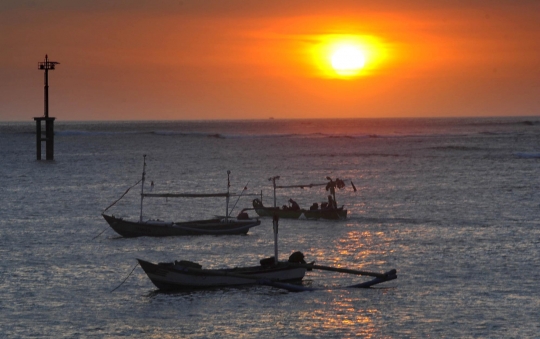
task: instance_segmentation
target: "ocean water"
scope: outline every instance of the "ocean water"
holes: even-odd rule
[[[0,323],[0,338],[321,338],[540,338],[540,118],[299,120],[192,122],[55,122],[55,161],[36,161],[34,122],[0,123]],[[395,268],[399,278],[370,289],[347,289],[342,287],[365,280],[361,277],[321,271],[308,272],[304,285],[321,288],[315,292],[292,293],[264,286],[160,294],[136,263],[136,257],[156,262],[185,259],[198,262],[206,268],[252,265],[273,254],[272,222],[267,218],[245,236],[215,236],[125,239],[117,236],[101,217],[101,212],[141,178],[143,154],[147,155],[147,185],[154,180],[154,192],[223,192],[227,187],[227,170],[231,171],[231,192],[262,193],[265,204],[273,203],[270,177],[280,175],[278,184],[289,185],[326,182],[325,176],[353,181],[357,192],[349,185],[337,192],[337,202],[349,210],[347,221],[280,220],[279,257],[285,260],[293,251],[302,251],[308,260],[324,265],[383,272]],[[144,217],[177,221],[204,218],[225,212],[223,199],[145,199]],[[321,188],[281,190],[277,191],[278,205],[293,197],[303,208],[325,200],[326,191]],[[136,186],[108,212],[117,216],[138,218],[140,187]],[[251,205],[252,195],[239,198],[233,214]]]

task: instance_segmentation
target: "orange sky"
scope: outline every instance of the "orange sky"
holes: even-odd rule
[[[251,119],[284,118],[490,116],[540,115],[540,1],[435,1],[279,0],[267,1],[235,0],[145,1],[5,0],[0,3],[0,121],[26,121],[43,114],[43,72],[36,68],[47,52],[51,60],[61,62],[50,74],[50,115],[63,120]],[[333,77],[319,66],[330,57],[318,54],[325,48],[325,40],[351,35],[377,43],[374,54],[358,77],[347,78]]]

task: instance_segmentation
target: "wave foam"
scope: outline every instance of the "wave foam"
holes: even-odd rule
[[[540,158],[540,153],[532,153],[522,152],[521,152],[514,153],[514,155],[519,158],[533,159],[534,158]]]

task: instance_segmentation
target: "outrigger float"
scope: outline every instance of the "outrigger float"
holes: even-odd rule
[[[395,268],[385,273],[379,273],[317,265],[305,262],[302,252],[295,252],[290,256],[288,261],[278,261],[277,235],[278,231],[278,219],[277,215],[273,218],[274,234],[274,257],[267,258],[260,261],[260,266],[228,268],[224,269],[203,269],[200,264],[185,260],[156,264],[140,259],[136,259],[144,271],[155,286],[162,291],[202,289],[224,287],[234,287],[246,285],[264,285],[287,290],[292,292],[311,291],[317,290],[317,288],[302,286],[301,282],[307,272],[314,269],[375,277],[372,280],[349,286],[347,288],[367,288],[385,282],[396,279],[397,275]]]
[[[146,171],[146,155],[144,155],[144,161],[142,179],[137,183],[126,191],[122,196],[103,211],[102,215],[113,230],[120,235],[124,237],[130,237],[149,236],[153,237],[172,236],[195,235],[228,235],[247,234],[250,228],[257,226],[261,224],[260,220],[250,218],[247,213],[242,212],[236,217],[231,217],[229,210],[229,200],[231,196],[238,196],[229,192],[230,183],[229,176],[231,171],[227,171],[228,180],[227,191],[223,193],[202,194],[190,193],[144,193],[144,187]],[[179,222],[169,222],[157,220],[143,220],[143,198],[156,198],[158,197],[163,198],[195,198],[226,197],[226,215],[223,217],[202,220]],[[132,188],[141,182],[141,189],[140,216],[138,221],[131,221],[105,214],[105,212],[120,200],[131,188]]]

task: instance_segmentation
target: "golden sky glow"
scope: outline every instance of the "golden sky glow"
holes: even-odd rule
[[[62,120],[155,119],[236,119],[361,117],[538,115],[540,110],[540,2],[526,0],[514,3],[500,0],[485,2],[412,0],[408,2],[385,0],[370,4],[352,0],[318,1],[297,0],[253,1],[232,0],[181,1],[163,0],[158,3],[136,0],[126,2],[98,0],[91,2],[59,0],[29,2],[6,0],[0,3],[0,121],[12,120],[25,121],[43,113],[43,74],[35,67],[46,53],[61,64],[50,75],[50,114]],[[345,44],[350,52],[338,57],[334,54]]]

